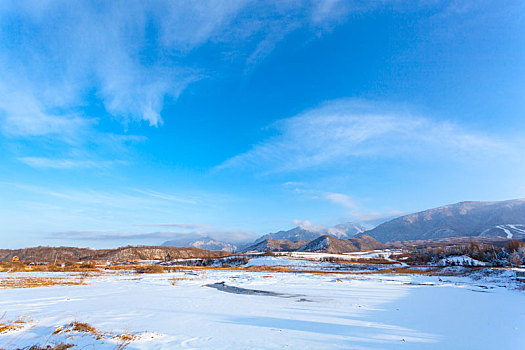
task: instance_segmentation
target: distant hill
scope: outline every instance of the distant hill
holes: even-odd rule
[[[298,251],[319,252],[337,254],[360,251],[360,250],[347,239],[340,239],[327,235],[323,235],[301,247]]]
[[[233,244],[216,240],[210,237],[206,237],[196,238],[172,240],[164,242],[161,246],[182,247],[193,247],[206,250],[222,250],[230,252],[234,252],[237,250],[237,246]]]
[[[287,239],[275,239],[269,238],[249,246],[243,249],[244,252],[253,251],[265,252],[266,251],[293,251],[298,249],[308,242],[304,240],[300,240],[296,242],[293,242]]]
[[[349,240],[354,246],[358,248],[359,251],[376,250],[383,249],[387,248],[387,246],[370,236],[365,234],[366,235],[361,235],[360,237],[350,238]]]
[[[273,239],[286,239],[294,242],[301,241],[310,241],[324,235],[330,235],[339,238],[348,238],[353,237],[360,233],[367,231],[365,227],[358,224],[349,222],[349,223],[340,224],[332,227],[325,227],[313,229],[304,228],[299,226],[286,231],[281,231],[264,235],[255,241],[256,244],[270,238]]]
[[[47,262],[84,261],[98,260],[100,261],[123,262],[133,260],[159,260],[181,258],[198,258],[217,257],[227,255],[225,251],[206,251],[195,248],[183,248],[151,246],[139,246],[137,247],[129,246],[112,249],[96,249],[69,247],[40,247],[17,249],[0,249],[0,261],[10,261],[14,256],[18,256],[21,261]]]
[[[407,215],[388,221],[364,233],[382,242],[387,242],[417,240],[423,240],[452,237],[496,237],[525,239],[525,199],[518,199],[496,202],[461,202]]]
[[[360,251],[383,249],[387,247],[368,235],[347,239],[341,239],[328,235],[324,235],[308,243],[299,249],[299,251],[320,252],[338,254]]]

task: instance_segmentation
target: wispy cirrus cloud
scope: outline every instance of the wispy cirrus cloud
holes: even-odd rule
[[[201,2],[187,1],[153,1],[77,2],[59,1],[36,3],[22,0],[0,3],[0,130],[9,140],[29,139],[35,147],[12,147],[19,150],[15,157],[33,165],[57,169],[97,168],[96,161],[82,162],[86,154],[73,158],[74,153],[87,153],[87,158],[96,158],[90,146],[95,143],[98,148],[96,154],[111,158],[118,145],[111,144],[109,134],[100,129],[101,119],[114,119],[122,123],[125,131],[129,124],[138,122],[157,127],[163,125],[162,111],[167,100],[176,100],[189,84],[211,76],[212,69],[204,62],[200,62],[193,53],[203,47],[212,48],[218,57],[225,57],[224,65],[236,64],[251,69],[264,60],[287,35],[298,29],[308,29],[314,37],[334,25],[347,13],[347,7],[330,0],[314,0],[302,2],[272,1],[263,3],[250,0],[212,1]],[[44,143],[53,157],[34,152]],[[36,158],[50,158],[47,162]]]
[[[65,169],[75,169],[98,168],[109,168],[116,165],[125,165],[128,163],[125,161],[102,161],[90,160],[68,159],[56,159],[37,157],[22,157],[18,160],[28,165],[35,168]]]
[[[152,190],[137,189],[133,189],[137,192],[150,197],[168,201],[178,202],[190,204],[194,204],[198,203],[195,200],[186,198],[181,198],[181,197],[166,193]]]
[[[398,210],[392,210],[384,212],[372,211],[367,210],[363,208],[358,202],[353,199],[348,195],[340,193],[333,193],[329,192],[325,193],[319,198],[341,206],[347,210],[347,215],[353,220],[363,223],[375,221],[382,218],[388,218],[402,215],[405,212]]]
[[[74,143],[83,135],[96,124],[96,120],[92,118],[84,118],[73,112],[53,113],[48,111],[36,97],[27,92],[14,90],[4,86],[0,80],[0,110],[4,116],[3,121],[2,130],[5,135],[11,137],[41,137],[43,136],[56,137],[68,143]]]
[[[346,6],[335,6],[333,1],[284,2],[276,1],[262,3],[246,0],[228,1],[208,1],[204,3],[189,1],[119,1],[103,3],[54,1],[36,6],[32,1],[3,2],[0,6],[0,73],[7,79],[1,87],[0,107],[9,123],[4,128],[5,132],[18,135],[53,133],[75,128],[84,120],[75,118],[75,110],[84,107],[90,97],[101,100],[107,112],[123,122],[143,121],[153,126],[162,125],[161,113],[165,98],[176,98],[189,84],[207,76],[206,67],[184,57],[205,44],[220,46],[219,51],[234,55],[249,65],[257,64],[289,33],[297,28],[321,27],[340,19],[346,12]],[[46,126],[42,128],[31,128],[31,121]],[[60,11],[61,17],[52,16]]]
[[[371,102],[355,100],[337,100],[326,103],[322,106],[290,118],[281,120],[273,124],[271,128],[277,131],[277,135],[263,140],[244,153],[232,157],[217,167],[219,169],[235,169],[261,172],[265,174],[300,171],[310,169],[324,169],[371,157],[428,160],[432,159],[465,160],[486,162],[488,157],[496,158],[501,156],[510,157],[520,154],[519,144],[510,139],[504,140],[497,136],[475,131],[453,122],[441,121],[403,111],[405,107],[386,106]]]
[[[102,208],[132,208],[153,209],[158,211],[165,210],[165,206],[178,205],[176,206],[187,205],[204,204],[203,201],[198,202],[201,197],[186,195],[180,195],[169,192],[162,192],[149,189],[131,189],[115,191],[105,190],[51,189],[45,187],[14,183],[0,183],[0,185],[17,189],[25,193],[41,196],[47,201],[54,199],[53,201],[62,200],[69,204],[74,203],[75,208],[80,206],[78,205],[94,206]]]
[[[362,200],[343,193],[322,191],[304,187],[300,189],[294,189],[295,194],[303,196],[305,199],[329,202],[344,209],[344,216],[342,220],[347,221],[358,222],[364,224],[372,223],[384,218],[389,218],[401,215],[405,212],[395,209],[382,212],[370,210],[363,206]],[[309,221],[295,220],[294,224],[304,228],[310,225],[313,225],[309,230],[317,230],[313,224]],[[325,226],[320,226],[318,227],[322,228]]]

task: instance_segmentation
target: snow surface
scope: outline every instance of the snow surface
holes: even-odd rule
[[[499,225],[495,227],[498,228],[504,231],[506,235],[506,238],[510,239],[513,238],[513,233],[504,226],[506,225]]]
[[[141,338],[130,343],[126,349],[171,349],[186,348],[231,349],[406,349],[521,349],[525,341],[525,314],[522,307],[525,295],[524,290],[512,289],[511,279],[515,271],[501,270],[491,274],[481,270],[471,277],[411,275],[282,273],[258,271],[196,270],[189,273],[141,274],[108,274],[87,278],[88,285],[46,287],[22,289],[0,289],[0,313],[4,320],[14,320],[22,316],[31,320],[24,329],[0,335],[0,348],[11,349],[62,342],[75,343],[79,349],[115,349],[119,342],[75,333],[51,335],[54,330],[73,321],[86,322],[104,332],[137,334]],[[228,286],[288,295],[288,297],[234,294],[205,286],[222,282]],[[0,279],[15,276],[41,276],[46,273],[0,274]],[[169,278],[178,278],[173,285]],[[274,260],[263,257],[267,263]]]
[[[251,258],[245,266],[282,266],[287,267],[306,268],[310,268],[333,267],[334,264],[319,262],[309,261],[280,257],[264,256]]]

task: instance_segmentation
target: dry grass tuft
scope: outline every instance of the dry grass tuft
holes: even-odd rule
[[[0,322],[0,334],[6,333],[11,331],[18,330],[24,327],[26,321],[22,319],[18,319],[14,321]]]
[[[127,347],[131,342],[136,340],[140,337],[138,336],[133,334],[125,333],[123,334],[114,336],[113,339],[114,339],[120,342],[120,343],[117,347],[118,350],[123,349]]]
[[[87,323],[75,321],[63,327],[58,327],[52,334],[59,334],[73,332],[84,333],[92,336],[98,340],[106,338],[111,338],[119,342],[116,348],[119,349],[123,349],[128,346],[131,342],[136,340],[140,338],[140,336],[135,334],[129,333],[117,334],[110,332],[103,332]]]
[[[66,350],[74,347],[76,345],[70,344],[62,343],[57,345],[51,346],[52,345],[42,346],[34,345],[29,348],[29,350]]]
[[[87,323],[80,322],[74,321],[64,327],[60,327],[55,330],[52,334],[58,334],[72,332],[86,333],[92,335],[98,340],[106,337],[108,335]]]
[[[88,333],[95,335],[101,334],[101,332],[87,323],[77,322],[75,321],[70,324],[71,330],[74,331]]]
[[[133,334],[125,333],[124,334],[115,336],[114,339],[124,342],[128,342],[133,341],[139,338],[138,337],[138,336]]]

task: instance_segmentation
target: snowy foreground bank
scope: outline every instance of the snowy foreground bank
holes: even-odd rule
[[[164,274],[104,274],[87,278],[84,285],[61,286],[15,289],[0,289],[0,313],[3,321],[20,319],[24,321],[20,326],[0,334],[0,348],[12,349],[63,343],[74,344],[76,349],[114,349],[122,345],[129,349],[211,348],[216,349],[274,349],[283,348],[306,349],[390,349],[395,348],[432,349],[523,349],[525,342],[525,293],[509,276],[510,270],[488,275],[480,272],[471,276],[441,276],[374,274],[323,274],[252,271],[199,270]],[[73,330],[67,326],[75,321],[90,324],[99,334]],[[0,279],[12,278],[13,274],[1,273]],[[56,276],[52,273],[38,273],[34,276]]]

